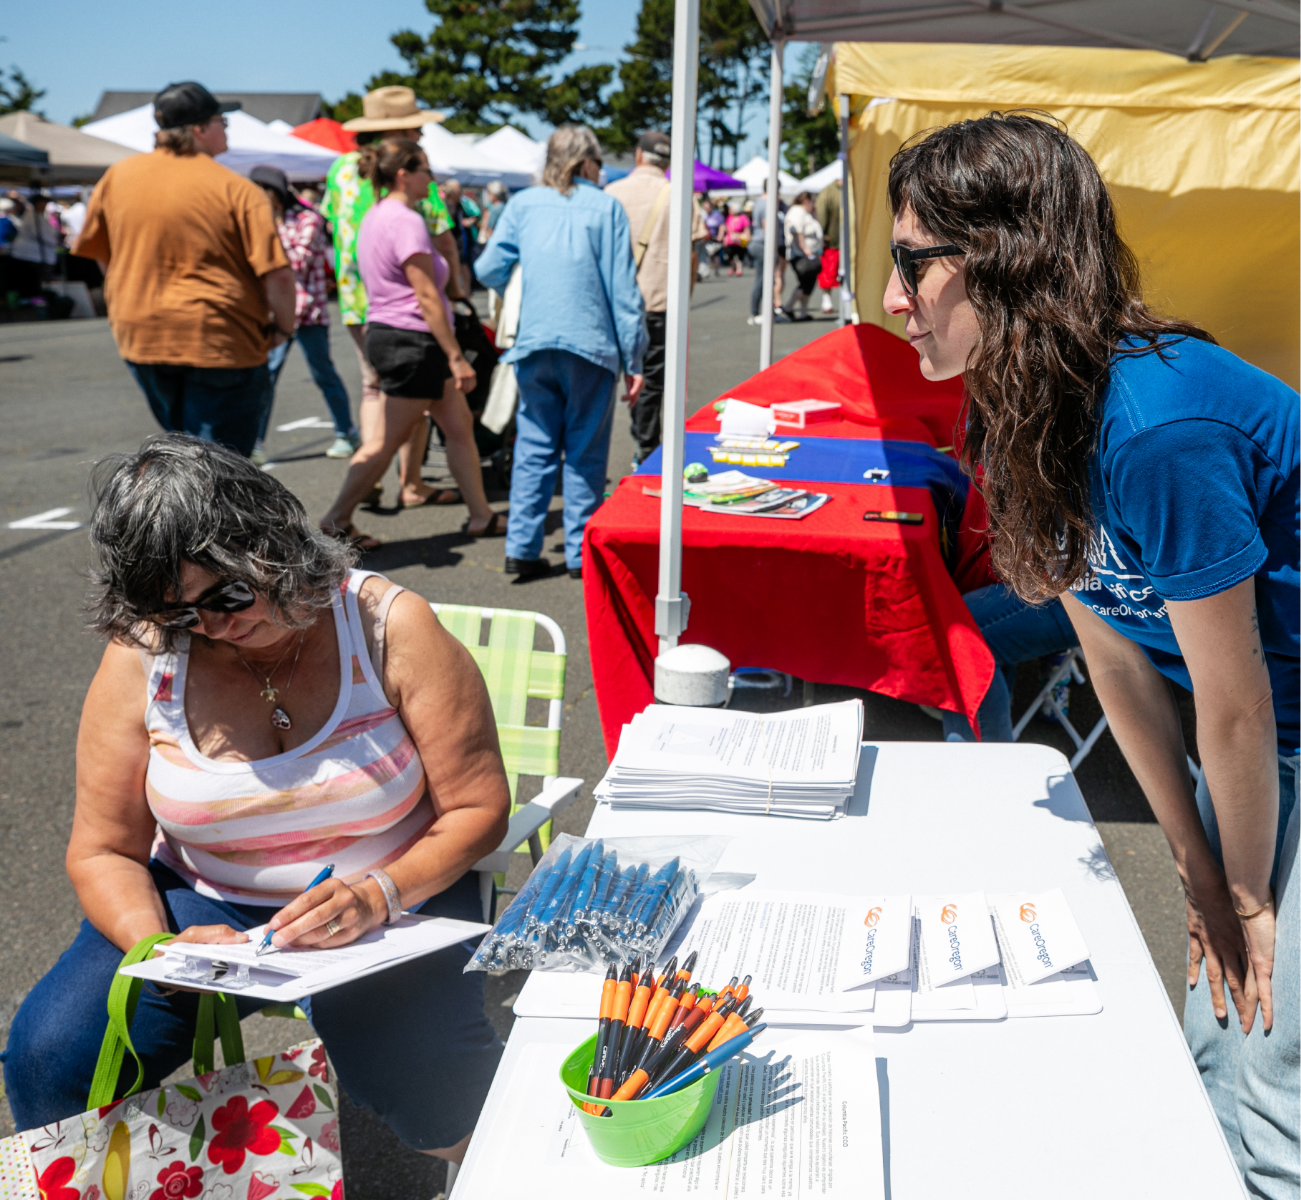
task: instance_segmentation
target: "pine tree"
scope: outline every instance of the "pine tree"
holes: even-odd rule
[[[552,79],[552,71],[570,54],[577,39],[578,0],[425,0],[425,7],[439,22],[424,36],[409,30],[396,33],[391,40],[407,64],[407,72],[381,72],[367,82],[368,89],[395,84],[410,85],[425,104],[450,114],[445,127],[454,132],[486,132],[497,128],[517,113],[532,114],[554,125],[575,121],[601,126],[609,112],[601,93],[614,74],[612,65],[583,66],[562,79]],[[337,120],[361,104],[352,92],[331,109]]]
[[[22,70],[16,66],[11,67],[8,80],[5,79],[3,70],[0,70],[0,116],[16,112],[33,110],[34,106],[47,92],[43,89],[37,89],[27,78]]]

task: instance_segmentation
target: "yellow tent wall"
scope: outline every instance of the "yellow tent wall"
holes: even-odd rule
[[[1057,117],[1093,156],[1116,201],[1121,232],[1142,263],[1146,301],[1159,311],[1196,321],[1232,351],[1297,387],[1301,379],[1301,67],[1296,60],[1229,56],[1197,64],[1149,51],[947,45],[839,43],[827,90],[853,97],[850,155],[851,193],[856,225],[855,282],[859,317],[901,334],[903,319],[888,317],[879,304],[891,267],[888,251],[891,221],[886,184],[889,160],[906,139],[923,130],[1012,108],[1037,108]]]

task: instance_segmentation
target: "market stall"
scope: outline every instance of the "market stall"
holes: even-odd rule
[[[828,86],[851,100],[850,162],[855,203],[854,271],[858,318],[901,333],[904,319],[885,315],[879,302],[892,267],[888,251],[891,217],[886,189],[888,161],[906,139],[926,129],[1010,108],[1033,107],[1060,119],[1094,158],[1111,192],[1125,239],[1141,261],[1147,298],[1158,310],[1195,321],[1238,355],[1296,386],[1301,382],[1301,304],[1294,270],[1277,270],[1277,263],[1296,264],[1301,249],[1301,66],[1296,59],[1231,56],[1200,63],[1144,50],[1070,47],[948,46],[838,43]]]
[[[783,486],[826,492],[831,500],[798,522],[686,510],[683,514],[683,588],[691,597],[690,638],[720,650],[734,665],[769,666],[805,679],[853,686],[973,716],[992,675],[993,661],[962,600],[962,592],[989,583],[982,504],[950,453],[962,395],[958,382],[928,383],[917,371],[915,353],[902,339],[865,324],[827,334],[725,394],[760,408],[813,395],[842,404],[841,418],[802,429],[780,426],[775,437],[796,444],[783,464],[741,468]],[[622,725],[651,701],[656,643],[654,618],[662,454],[657,450],[633,476],[626,477],[586,527],[585,596],[593,676],[607,749],[612,753]],[[715,471],[710,449],[719,430],[718,414],[710,404],[686,421],[684,456]],[[918,525],[863,520],[867,511],[921,513]]]
[[[0,181],[27,183],[34,177],[40,178],[39,172],[48,166],[49,160],[48,153],[8,135],[0,134]]]
[[[337,157],[336,152],[295,137],[276,132],[247,113],[237,110],[227,114],[227,138],[229,149],[217,158],[218,162],[244,175],[258,165],[274,166],[284,171],[291,181],[322,180]],[[153,150],[157,127],[151,103],[84,126],[82,132],[145,153]]]
[[[88,184],[97,181],[112,164],[131,155],[134,151],[109,141],[89,135],[78,129],[52,122],[37,114],[25,111],[12,113],[0,118],[0,133],[47,152],[50,164],[42,174],[42,182],[53,185]]]

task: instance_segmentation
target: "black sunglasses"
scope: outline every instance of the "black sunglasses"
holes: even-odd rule
[[[182,630],[194,628],[201,623],[200,610],[221,614],[233,614],[250,608],[257,601],[254,592],[243,582],[234,581],[209,587],[193,604],[168,606],[147,614],[164,628]],[[174,614],[165,619],[160,619],[163,613]]]
[[[913,249],[892,242],[889,247],[902,284],[907,295],[913,298],[917,293],[917,284],[915,263],[920,260],[964,255],[965,251],[959,246],[949,244]]]

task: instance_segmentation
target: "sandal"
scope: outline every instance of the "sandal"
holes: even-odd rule
[[[382,539],[359,532],[352,523],[343,528],[326,529],[322,527],[322,532],[335,539],[346,543],[350,546],[364,553],[378,548],[383,544]]]
[[[427,506],[445,506],[458,505],[463,502],[459,489],[453,488],[444,488],[434,490],[422,500],[412,501],[402,499],[401,504],[404,509],[408,509]]]
[[[475,532],[470,529],[470,520],[466,521],[462,527],[461,532],[476,538],[504,537],[506,533],[506,521],[503,513],[494,511],[482,531]]]

